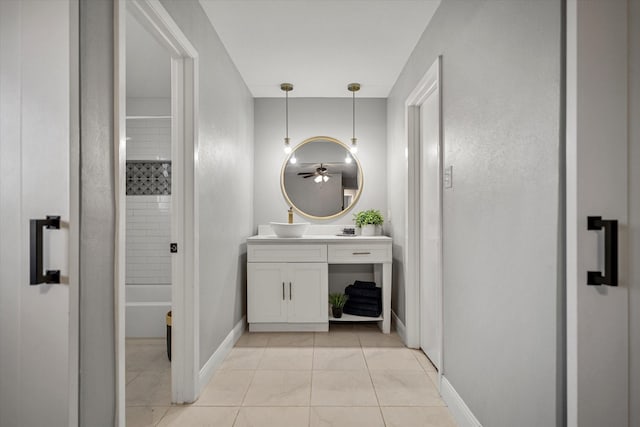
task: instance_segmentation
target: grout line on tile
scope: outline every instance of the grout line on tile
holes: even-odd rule
[[[371,375],[371,371],[369,367],[367,359],[363,349],[361,346],[362,355],[364,359],[366,368],[367,368],[367,372],[369,376],[374,393],[376,397],[377,405],[378,403],[378,408],[380,408],[380,402],[377,390],[375,384]]]
[[[158,426],[166,416],[168,414],[169,410],[172,407],[166,407],[166,409],[163,414],[157,422],[157,423],[154,424],[154,426]]]
[[[253,370],[253,373],[251,379],[247,388],[244,393],[242,398],[240,402],[240,407],[242,408],[244,404],[249,390],[253,384],[257,370],[257,368]],[[235,425],[235,420],[234,423]]]
[[[381,405],[380,407],[379,405],[378,408],[380,415],[382,421],[384,426],[386,427],[387,426],[387,422],[384,416]],[[375,391],[375,386],[374,389]]]
[[[232,427],[236,425],[240,412],[242,408],[242,406],[240,406],[237,411],[235,415],[234,419],[231,425]]]
[[[312,403],[313,391],[313,379],[314,375],[313,364],[313,357],[312,360],[312,368],[310,372],[310,381],[308,407],[309,405],[309,426],[310,424],[310,419],[311,415],[310,415]],[[314,349],[314,355],[312,356],[315,356],[315,351]]]
[[[158,426],[163,418],[165,417],[171,407],[169,405],[168,407],[164,407],[163,406],[164,410],[162,415],[154,425],[154,426]]]
[[[312,354],[311,369],[311,373],[310,371],[311,376],[310,380],[309,397],[309,407],[311,407],[313,400],[313,388],[314,370],[314,366],[316,350],[315,343],[316,336],[314,332],[314,345]],[[311,420],[311,409],[309,409],[309,418],[308,422],[310,426]]]

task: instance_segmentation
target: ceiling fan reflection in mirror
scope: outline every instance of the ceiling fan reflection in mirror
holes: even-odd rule
[[[307,178],[314,177],[314,182],[318,183],[325,182],[329,180],[331,176],[328,172],[328,169],[321,163],[319,167],[313,172],[299,172],[298,175],[306,179]]]

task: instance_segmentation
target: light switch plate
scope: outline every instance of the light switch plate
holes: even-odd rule
[[[443,185],[445,189],[453,188],[452,171],[453,166],[449,165],[444,169],[443,178]]]

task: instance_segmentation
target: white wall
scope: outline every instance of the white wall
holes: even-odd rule
[[[482,424],[490,427],[558,425],[562,410],[562,352],[558,345],[564,326],[558,313],[564,303],[558,296],[560,287],[558,242],[561,230],[559,201],[561,134],[561,1],[512,2],[444,0],[422,36],[388,98],[388,195],[393,217],[390,229],[394,239],[394,309],[404,321],[404,289],[406,160],[405,156],[404,101],[439,54],[443,54],[443,125],[445,166],[453,165],[453,188],[444,191],[444,374]]]
[[[255,98],[255,161],[256,171],[254,179],[255,196],[254,201],[254,232],[257,232],[257,225],[266,224],[272,221],[286,221],[288,207],[280,188],[280,172],[286,156],[283,150],[285,126],[285,103],[284,98]],[[356,133],[359,149],[357,156],[362,164],[364,179],[363,192],[357,204],[346,214],[332,220],[311,220],[295,215],[295,220],[317,223],[328,223],[353,225],[352,214],[365,209],[378,209],[385,215],[387,205],[386,140],[386,100],[377,98],[356,98]],[[289,98],[289,135],[293,147],[308,138],[316,136],[329,136],[337,139],[348,145],[352,136],[352,98]]]
[[[169,97],[148,96],[142,97],[138,97],[128,96],[126,100],[126,110],[127,116],[171,116],[171,98]],[[170,86],[170,80],[165,83]],[[132,84],[127,80],[128,85]]]
[[[630,0],[629,41],[629,127],[629,139],[630,143],[629,160],[629,213],[628,217],[630,226],[629,239],[630,248],[628,260],[629,269],[630,297],[629,329],[630,345],[630,414],[629,425],[633,426],[640,425],[640,406],[636,403],[640,401],[640,264],[640,256],[640,120],[636,119],[640,116],[640,0]]]
[[[127,115],[131,114],[129,98],[138,98],[161,97],[169,100],[171,96],[171,86],[170,81],[171,77],[170,56],[163,44],[143,25],[139,21],[135,14],[128,9],[125,14],[126,24],[126,73],[127,95]],[[148,110],[145,114],[151,114]]]
[[[199,220],[199,247],[200,365],[204,365],[244,314],[246,281],[245,269],[246,257],[246,238],[252,235],[253,213],[253,98],[197,0],[161,0],[164,6],[199,53],[199,95],[197,179],[197,201]]]

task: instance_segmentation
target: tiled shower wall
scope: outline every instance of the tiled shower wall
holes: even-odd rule
[[[170,206],[171,196],[148,196],[127,196],[126,265],[126,284],[171,284],[171,276],[169,247],[170,233]]]
[[[171,308],[171,260],[169,252],[171,195],[170,190],[171,174],[171,120],[166,118],[128,118],[127,123],[127,138],[126,257],[126,337],[163,337],[165,333],[165,315]]]
[[[171,120],[168,118],[147,118],[145,119],[127,119],[127,139],[127,151],[126,156],[127,160],[171,160]]]
[[[127,205],[126,284],[170,284],[171,277],[169,247],[170,233],[170,211],[171,195],[127,195],[126,201]],[[171,127],[170,119],[131,119],[127,120],[127,161],[147,161],[170,160],[171,148]]]

